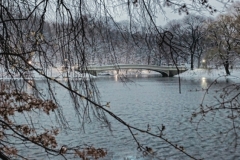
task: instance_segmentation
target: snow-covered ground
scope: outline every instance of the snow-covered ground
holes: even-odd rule
[[[231,69],[230,71],[231,75],[228,76],[227,77],[224,69],[196,69],[192,70],[189,70],[185,72],[175,76],[176,77],[180,76],[182,80],[183,79],[194,79],[196,80],[204,78],[211,79],[215,79],[219,77],[224,78],[230,79],[238,81],[240,81],[240,69]]]

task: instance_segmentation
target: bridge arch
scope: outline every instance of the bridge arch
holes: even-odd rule
[[[147,69],[149,70],[157,72],[161,74],[162,74],[163,77],[169,77],[169,73],[167,73],[162,71]]]

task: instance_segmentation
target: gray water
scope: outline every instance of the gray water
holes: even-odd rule
[[[207,87],[211,81],[206,79],[200,80],[182,80],[180,87],[178,78],[164,78],[155,75],[149,76],[128,77],[134,82],[122,83],[118,77],[114,76],[99,77],[95,79],[96,83],[101,94],[101,99],[102,105],[110,101],[110,106],[109,110],[114,113],[129,124],[141,129],[146,129],[149,124],[153,133],[158,133],[157,127],[166,126],[163,136],[175,144],[182,145],[186,152],[197,158],[212,159],[240,159],[240,153],[230,145],[228,140],[223,141],[219,134],[220,130],[226,128],[230,123],[220,116],[222,115],[214,115],[215,120],[212,120],[213,115],[209,115],[208,121],[199,125],[196,131],[197,125],[189,122],[192,114],[199,106],[203,98],[205,92],[203,89]],[[153,159],[191,159],[181,153],[161,140],[135,131],[137,140],[146,146],[151,147],[155,153],[155,157],[143,157],[141,152],[137,152],[137,145],[134,141],[128,129],[108,115],[107,116],[111,122],[112,128],[112,133],[104,126],[98,125],[93,122],[85,126],[85,132],[77,130],[78,126],[76,115],[73,110],[66,95],[69,93],[58,93],[64,105],[63,109],[67,119],[73,130],[62,131],[58,137],[59,145],[66,144],[69,146],[76,146],[86,144],[107,149],[108,155],[102,159],[123,160],[127,159],[130,160],[140,159],[144,160]],[[211,94],[207,97],[205,101],[210,104],[215,103],[213,96],[214,92],[210,92]],[[213,90],[221,87],[229,82],[223,81],[213,87]],[[50,119],[54,122],[54,116]],[[55,158],[53,159],[61,159],[61,157]],[[45,157],[39,154],[39,157]],[[181,93],[178,92],[181,88]],[[31,153],[36,153],[40,150]]]

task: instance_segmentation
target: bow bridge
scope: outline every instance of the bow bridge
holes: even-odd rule
[[[87,68],[87,72],[93,75],[98,76],[96,75],[100,72],[111,70],[116,70],[118,71],[124,69],[124,70],[129,69],[139,69],[155,71],[161,73],[163,77],[173,77],[173,76],[178,74],[179,73],[185,72],[187,70],[185,66],[178,66],[178,70],[176,67],[177,66],[164,66],[148,65],[130,64],[117,64],[119,65],[114,65],[96,66],[88,66]]]

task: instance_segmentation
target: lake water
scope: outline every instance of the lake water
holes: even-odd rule
[[[109,110],[114,113],[129,124],[141,129],[146,129],[149,124],[153,133],[157,133],[157,127],[166,126],[164,133],[166,138],[175,144],[182,145],[187,152],[197,158],[212,159],[240,159],[240,152],[230,145],[228,140],[221,138],[220,131],[225,129],[230,124],[220,115],[214,115],[213,121],[213,115],[209,115],[206,122],[200,124],[196,130],[197,125],[189,122],[192,114],[199,106],[205,93],[202,89],[207,87],[211,81],[206,79],[196,80],[181,80],[181,95],[179,92],[179,83],[178,78],[163,78],[158,75],[143,75],[141,76],[134,76],[128,77],[134,82],[123,83],[118,76],[106,76],[95,78],[96,83],[101,94],[101,99],[102,105],[110,101],[110,106]],[[191,159],[159,139],[151,137],[143,133],[133,132],[137,134],[136,138],[145,146],[151,147],[156,153],[155,157],[143,157],[141,153],[137,151],[137,146],[127,128],[108,115],[107,116],[111,122],[112,128],[112,133],[105,127],[101,125],[100,126],[93,122],[85,125],[85,132],[78,130],[80,126],[76,116],[66,93],[58,91],[58,95],[63,103],[63,110],[67,120],[71,126],[72,130],[62,131],[58,137],[59,145],[66,144],[69,146],[77,146],[85,144],[107,149],[108,153],[104,160],[110,159],[115,160],[133,160],[140,159],[144,160],[153,159]],[[230,83],[223,80],[213,87],[212,91],[207,97],[205,101],[210,104],[215,103],[215,99],[213,99],[214,90]],[[27,152],[34,155],[45,158],[43,154],[35,154],[40,150]],[[48,121],[43,117],[41,122]],[[53,159],[61,159],[61,157],[56,157]],[[54,122],[54,116],[50,119]]]

